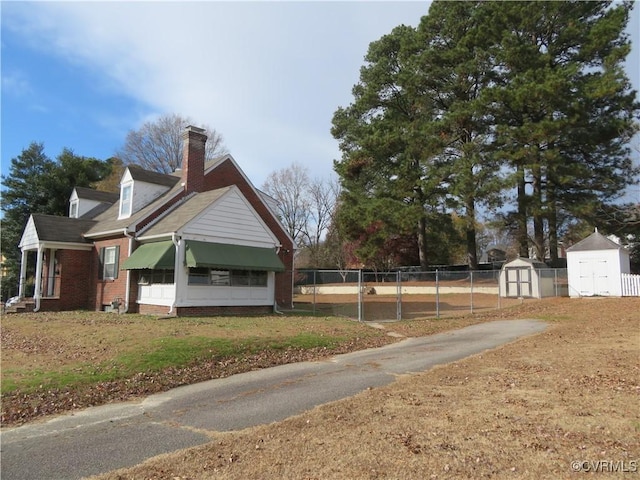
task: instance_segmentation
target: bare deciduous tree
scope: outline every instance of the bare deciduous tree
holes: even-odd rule
[[[163,173],[171,173],[181,166],[182,158],[182,133],[187,125],[196,125],[205,129],[208,139],[206,145],[206,160],[210,160],[227,152],[221,135],[209,126],[196,124],[191,118],[173,114],[160,116],[156,121],[144,123],[138,130],[131,130],[126,136],[125,145],[115,154],[125,165],[136,164],[146,169]]]
[[[275,199],[278,205],[278,214],[287,231],[299,247],[303,244],[310,214],[307,193],[309,181],[307,169],[298,163],[294,163],[289,167],[270,173],[262,187],[264,191]]]
[[[278,214],[289,234],[293,237],[298,248],[305,248],[309,250],[311,263],[316,266],[323,263],[323,253],[322,244],[325,236],[332,222],[339,193],[339,185],[336,178],[310,180],[307,168],[295,162],[289,167],[273,172],[268,176],[262,187],[264,191],[275,199],[278,205]]]

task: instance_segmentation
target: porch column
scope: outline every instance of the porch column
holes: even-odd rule
[[[26,275],[27,255],[27,251],[22,248],[21,252],[20,276],[19,277],[19,290],[18,295],[20,298],[24,298],[24,289],[26,281]]]
[[[42,295],[42,281],[43,259],[44,249],[42,244],[39,244],[37,252],[36,271],[35,283],[34,298],[39,300]]]
[[[174,298],[172,310],[182,303],[184,292],[186,285],[187,278],[184,273],[185,269],[183,260],[185,255],[184,250],[185,241],[182,239],[174,239],[175,252],[174,269]]]
[[[49,251],[49,255],[48,276],[46,280],[46,287],[47,285],[46,296],[51,298],[55,293],[56,271],[56,249],[51,248]]]

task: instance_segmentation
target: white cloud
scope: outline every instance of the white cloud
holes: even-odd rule
[[[15,70],[9,72],[3,71],[2,73],[1,82],[3,93],[13,96],[24,96],[30,94],[32,91],[27,75],[23,72]]]
[[[338,146],[329,133],[331,117],[336,108],[349,102],[351,87],[356,81],[368,44],[401,23],[416,24],[428,8],[428,3],[249,2],[46,2],[11,6],[10,13],[14,15],[13,28],[21,29],[37,49],[48,49],[56,55],[93,70],[106,87],[127,95],[148,107],[147,111],[123,112],[123,118],[137,118],[129,128],[135,128],[150,114],[173,112],[191,117],[215,128],[223,135],[232,154],[258,185],[269,172],[297,161],[306,163],[314,174],[331,170]],[[104,118],[105,125],[115,121]]]

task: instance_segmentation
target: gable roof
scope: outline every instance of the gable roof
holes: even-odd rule
[[[178,195],[183,191],[181,184],[176,181],[173,187],[155,199],[146,206],[134,213],[129,218],[118,219],[120,204],[120,200],[112,205],[105,211],[93,218],[98,222],[84,234],[88,237],[97,237],[119,231],[121,232],[125,230],[133,231],[138,223],[146,218],[166,202]]]
[[[602,250],[621,250],[623,247],[596,231],[589,236],[567,249],[567,252]]]
[[[521,264],[519,265],[525,264],[532,268],[539,269],[544,269],[549,267],[545,263],[538,260],[521,257],[518,257],[514,259],[505,263],[502,268],[507,269],[516,265]]]
[[[94,220],[72,218],[64,216],[57,216],[41,214],[32,214],[26,228],[20,243],[21,247],[28,229],[31,227],[36,231],[38,241],[43,242],[76,243],[85,243],[90,244],[91,242],[85,239],[83,235],[85,231],[96,223]]]
[[[119,194],[110,192],[99,191],[91,188],[83,187],[75,187],[76,195],[77,193],[78,198],[83,199],[91,200],[99,202],[103,202],[111,204],[115,203],[119,198]]]
[[[232,165],[234,170],[238,173],[248,187],[253,191],[257,198],[264,206],[267,212],[279,227],[282,232],[288,239],[295,248],[295,243],[293,238],[285,227],[275,211],[272,208],[267,198],[272,198],[267,195],[256,188],[236,162],[232,155],[228,154],[225,154],[209,162],[205,166],[205,177],[218,168],[222,166],[227,162]],[[271,200],[275,202],[275,198]],[[247,197],[246,193],[243,194]]]
[[[181,203],[166,213],[159,221],[152,225],[140,235],[141,238],[150,237],[167,233],[169,234],[178,231],[209,206],[229,191],[233,187],[226,187],[220,189],[203,192],[198,193],[187,198]]]

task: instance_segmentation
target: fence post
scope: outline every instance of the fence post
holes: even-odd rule
[[[396,272],[397,278],[396,280],[397,284],[397,321],[401,321],[402,319],[402,290],[401,277],[401,273],[402,272],[398,271]]]
[[[436,318],[440,319],[439,299],[439,280],[438,269],[436,269],[436,314]]]
[[[317,279],[316,275],[318,270],[314,270],[313,273],[313,313],[315,316],[316,312],[316,303]]]
[[[362,303],[362,269],[358,270],[358,321],[362,321],[363,320]]]
[[[474,314],[473,313],[473,272],[471,269],[470,274],[470,304],[471,302],[470,309],[470,313]]]

